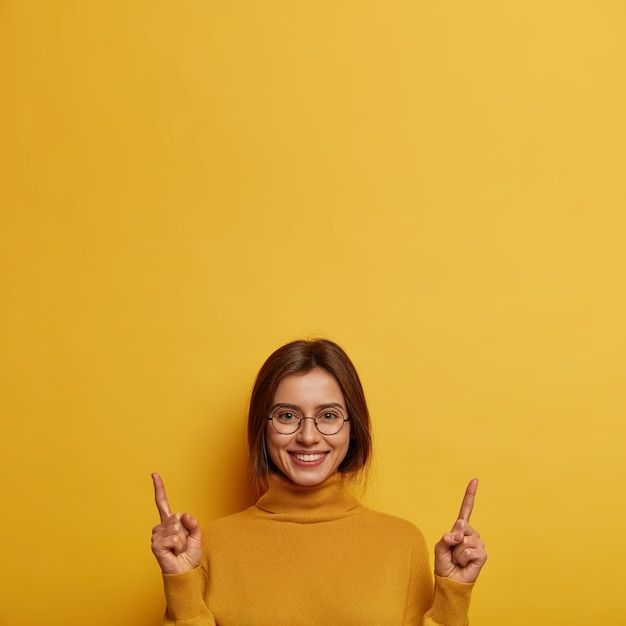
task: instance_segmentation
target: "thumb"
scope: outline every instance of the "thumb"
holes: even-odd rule
[[[438,558],[443,557],[448,555],[451,547],[460,544],[463,539],[464,534],[459,531],[446,533],[435,546],[435,557]]]
[[[194,539],[198,539],[200,536],[200,526],[198,520],[194,517],[188,513],[184,513],[181,518],[181,521],[185,527],[189,532],[189,536]]]

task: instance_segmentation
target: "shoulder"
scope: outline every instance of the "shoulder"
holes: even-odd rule
[[[371,528],[379,533],[387,535],[392,535],[396,541],[400,541],[407,544],[426,547],[425,540],[423,535],[417,526],[410,521],[396,516],[371,509],[367,507],[363,506],[362,524]]]
[[[203,530],[214,531],[223,531],[233,527],[238,527],[242,524],[248,523],[250,519],[250,513],[254,506],[243,509],[243,510],[214,519],[207,522],[203,525]]]
[[[203,540],[208,541],[221,540],[233,536],[241,536],[241,533],[246,531],[250,524],[251,518],[250,511],[251,507],[241,511],[211,520],[202,524]]]

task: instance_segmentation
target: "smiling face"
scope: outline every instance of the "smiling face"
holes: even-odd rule
[[[281,472],[296,484],[307,486],[318,485],[335,472],[347,454],[350,441],[350,422],[346,421],[340,431],[333,435],[324,435],[319,432],[312,419],[304,419],[296,432],[288,435],[278,433],[273,426],[271,421],[267,420],[266,440],[270,457]],[[272,405],[272,411],[277,405],[286,404],[296,406],[303,416],[314,416],[324,405],[336,403],[345,415],[348,415],[344,397],[337,381],[327,370],[317,367],[304,374],[293,374],[283,377],[276,390]]]

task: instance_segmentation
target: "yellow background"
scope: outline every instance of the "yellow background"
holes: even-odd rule
[[[149,548],[150,530],[157,523],[149,472],[162,472],[174,507],[207,520],[247,506],[243,420],[254,376],[269,352],[293,338],[323,334],[346,348],[362,376],[374,421],[376,453],[367,501],[374,507],[413,520],[432,544],[453,524],[467,479],[481,478],[473,521],[485,539],[490,557],[476,588],[470,615],[473,626],[624,624],[626,339],[625,316],[626,11],[623,2],[538,1],[246,2],[13,2],[0,3],[1,278],[2,525],[1,624],[150,626],[159,623],[164,606],[159,570]]]

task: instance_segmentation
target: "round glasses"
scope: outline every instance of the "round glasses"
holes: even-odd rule
[[[299,410],[293,408],[277,407],[267,419],[271,420],[273,428],[280,434],[293,434],[299,429],[301,424],[304,419],[313,419],[316,427],[319,432],[324,435],[333,435],[338,433],[342,428],[345,422],[349,421],[350,417],[345,417],[342,411],[335,407],[322,409],[313,417],[303,416]]]

